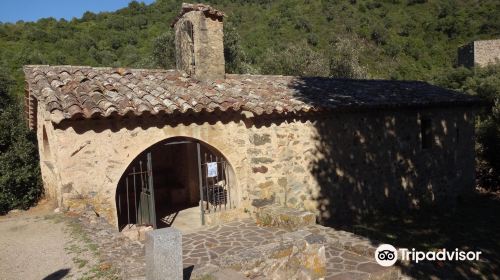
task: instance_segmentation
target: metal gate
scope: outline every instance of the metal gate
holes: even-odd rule
[[[205,214],[223,211],[232,208],[231,201],[231,192],[227,167],[227,163],[224,158],[210,153],[204,153],[203,157],[201,157],[199,145],[198,143],[198,162],[200,166],[199,170],[200,192],[200,205],[202,224],[205,225]]]
[[[125,190],[126,198],[121,197],[122,193],[118,193],[118,209],[119,215],[125,215],[122,210],[124,206],[127,210],[127,224],[133,224],[151,226],[156,229],[157,228],[156,221],[155,202],[154,195],[153,178],[151,152],[146,153],[146,161],[144,164],[143,160],[139,160],[137,166],[133,166],[125,177]],[[136,210],[131,214],[131,209]],[[122,205],[122,200],[125,205]]]
[[[124,179],[125,190],[117,193],[118,205],[118,215],[124,219],[126,214],[127,224],[132,224],[152,226],[156,229],[157,225],[153,179],[152,156],[150,151],[146,155],[146,161],[139,159],[132,167],[128,169]],[[199,184],[201,224],[205,226],[205,215],[230,209],[234,206],[231,203],[231,187],[230,177],[228,173],[228,164],[224,158],[209,150],[204,148],[203,156],[200,142],[196,141],[183,140],[183,141],[168,142],[163,145],[195,144],[197,151],[197,160]]]
[[[232,208],[230,197],[230,185],[227,169],[227,163],[224,158],[213,153],[209,152],[205,152],[201,156],[201,145],[200,141],[183,140],[165,143],[165,145],[196,144],[199,185],[200,197],[200,208],[201,224],[205,226],[205,214],[221,211]],[[212,172],[215,165],[216,173],[209,174],[209,167],[212,167]]]

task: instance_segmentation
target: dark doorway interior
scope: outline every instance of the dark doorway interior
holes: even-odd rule
[[[155,219],[157,228],[168,227],[172,225],[180,211],[200,206],[200,172],[202,176],[201,180],[204,193],[208,190],[218,189],[213,186],[213,181],[222,181],[227,185],[227,178],[221,176],[226,172],[220,163],[218,175],[222,178],[207,178],[206,163],[217,160],[222,162],[223,156],[212,148],[207,145],[200,143],[200,162],[198,158],[197,141],[193,139],[175,137],[158,143],[152,146],[139,155],[130,165],[125,172],[119,182],[116,197],[119,229],[121,230],[129,224],[150,225],[154,226],[153,221]],[[204,197],[204,207],[210,209],[207,205],[216,206],[220,204],[220,200],[215,203],[212,198],[216,196],[208,192]],[[150,186],[149,174],[152,174],[153,189],[151,196],[147,196]],[[148,172],[148,153],[151,159],[151,172]],[[191,222],[201,224],[201,212],[200,219]],[[154,205],[146,205],[151,203],[154,199]],[[227,196],[224,191],[223,196]]]
[[[176,213],[182,210],[193,207],[199,206],[200,197],[199,188],[199,181],[197,157],[196,143],[171,142],[155,146],[151,149],[153,157],[153,166],[154,182],[155,200],[157,223],[158,228],[169,226],[175,219]]]

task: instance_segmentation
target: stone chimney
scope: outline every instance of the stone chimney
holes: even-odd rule
[[[191,4],[183,3],[181,12],[172,24],[175,32],[176,62],[177,69],[185,72],[192,77],[202,81],[224,79],[225,75],[225,68],[223,42],[223,20],[224,14],[207,5],[201,4]]]

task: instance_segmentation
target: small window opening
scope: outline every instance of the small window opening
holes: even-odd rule
[[[194,48],[194,29],[193,25],[190,21],[186,21],[184,24],[184,32],[186,33],[189,46],[189,51],[190,51],[189,55],[191,59],[190,64],[193,66],[195,66],[196,61],[195,63]]]
[[[421,131],[422,143],[422,147],[423,149],[427,149],[431,147],[432,145],[433,136],[432,133],[432,123],[430,119],[422,119],[421,122]]]

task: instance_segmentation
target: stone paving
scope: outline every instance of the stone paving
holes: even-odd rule
[[[209,264],[218,265],[217,258],[223,254],[233,254],[243,250],[265,244],[276,239],[287,231],[274,228],[268,228],[258,227],[255,223],[249,220],[227,223],[223,225],[212,227],[199,231],[186,234],[183,235],[183,245],[184,265],[185,269],[193,269],[193,275],[197,275],[197,270]]]
[[[288,231],[273,227],[258,227],[253,220],[247,219],[188,233],[183,234],[184,271],[191,275],[193,279],[203,275],[206,267],[214,267],[218,265],[217,259],[224,254],[244,254],[246,249],[279,241]],[[398,279],[398,274],[395,268],[384,268],[375,263],[373,256],[374,248],[369,241],[353,234],[324,227],[317,225],[304,228],[309,232],[323,236],[327,261],[327,279]],[[95,216],[92,212],[88,212],[78,218],[91,240],[98,245],[102,261],[106,262],[115,268],[122,279],[145,279],[144,244],[138,241],[132,241],[117,231],[103,219]]]
[[[198,275],[197,270],[208,264],[213,265],[219,265],[216,259],[223,254],[229,254],[233,255],[244,254],[246,249],[278,241],[287,231],[272,227],[259,227],[251,219],[234,222],[183,235],[183,243],[184,265],[185,269],[193,269],[193,275]],[[316,225],[305,228],[310,232],[323,236],[325,240],[325,252],[327,260],[327,279],[397,279],[397,271],[391,268],[384,268],[375,263],[373,258],[374,248],[369,241],[347,232],[335,230]]]

